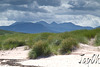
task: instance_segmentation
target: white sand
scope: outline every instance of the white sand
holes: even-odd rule
[[[73,52],[72,53],[71,55],[57,55],[46,58],[36,59],[19,62],[20,64],[25,65],[32,65],[36,66],[51,67],[100,67],[100,64],[90,64],[92,63],[86,64],[79,64],[80,59],[81,61],[81,56],[79,55],[85,54],[84,58],[90,58],[91,59],[94,53],[95,54],[97,55],[98,53],[100,56],[100,47],[95,47],[91,45],[92,46],[84,44],[80,44],[80,48]],[[24,47],[18,47],[18,48],[11,50],[4,51],[0,51],[0,59],[26,59],[27,57],[27,53],[28,55],[29,50],[24,50]],[[0,65],[0,67],[11,67],[9,66],[5,66],[7,65],[3,66]],[[100,63],[100,60],[99,61]]]
[[[19,66],[14,66],[4,65],[0,65],[0,67],[21,67]]]
[[[0,59],[26,59],[28,55],[29,50],[27,50],[23,49],[27,46],[21,46],[23,47],[18,47],[11,50],[0,51]]]
[[[98,53],[100,56],[99,47],[95,47],[82,44],[80,44],[80,48],[74,52],[73,51],[71,55],[64,55],[52,56],[47,58],[43,58],[34,60],[29,60],[21,62],[19,62],[23,65],[33,65],[37,66],[50,67],[89,67],[87,66],[92,67],[100,67],[100,64],[90,64],[92,63],[86,64],[79,64],[80,59],[81,61],[81,56],[79,55],[85,54],[84,58],[90,58],[91,59],[94,53],[95,54],[97,55]],[[100,60],[99,61],[100,63]]]
[[[0,59],[27,59],[28,55],[28,54],[30,50],[25,50],[25,47],[27,46],[21,46],[23,47],[18,47],[11,50],[7,50],[3,51],[4,50],[0,51]],[[21,67],[19,66],[15,66],[3,65],[0,64],[0,67]],[[0,61],[0,63],[1,63],[1,62]]]

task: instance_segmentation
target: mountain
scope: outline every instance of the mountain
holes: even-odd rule
[[[11,25],[9,26],[12,26],[24,23],[33,23],[31,22],[16,22]]]
[[[43,21],[38,21],[40,22],[36,22],[36,23],[44,25],[44,26],[49,25],[47,22]]]
[[[51,22],[53,23],[49,24],[44,21],[39,21],[41,22],[36,22],[43,25],[50,29],[55,31],[62,32],[70,31],[83,29],[88,29],[89,30],[94,28],[91,27],[84,27],[76,25],[70,22],[66,23],[62,23],[58,24],[55,22]],[[42,24],[42,22],[43,22],[43,23]]]
[[[49,32],[55,32],[51,30],[44,26],[44,25],[36,23],[26,22],[17,22],[9,26],[1,26],[0,29],[11,31],[21,32],[26,33],[36,33]]]
[[[47,32],[51,32],[55,33],[62,32],[71,31],[83,29],[88,29],[89,30],[94,28],[90,27],[84,27],[76,25],[70,22],[66,23],[62,23],[58,24],[55,22],[50,23],[52,24],[48,24],[48,23],[44,21],[41,21],[36,23],[26,22],[17,22],[9,26],[0,26],[0,29],[11,31],[19,32],[28,33],[38,33]]]
[[[95,28],[100,28],[100,26],[99,26]]]

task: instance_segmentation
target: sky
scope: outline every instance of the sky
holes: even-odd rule
[[[100,26],[100,0],[0,0],[0,26],[5,26],[10,25],[15,22],[24,21],[30,21],[34,22],[41,21],[45,21],[49,23],[53,22],[54,21],[58,23],[71,22],[78,25],[84,26],[88,26],[95,27]]]

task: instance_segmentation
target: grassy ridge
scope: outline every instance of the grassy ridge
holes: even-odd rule
[[[16,32],[9,31],[1,30],[0,28],[0,35],[11,34],[15,33]]]
[[[95,37],[96,35],[96,38],[95,45],[99,46],[100,44],[100,28],[96,28],[98,29],[88,30],[78,30],[70,32],[58,33],[46,33],[32,34],[16,33],[12,34],[10,31],[9,34],[5,35],[1,34],[3,35],[0,35],[0,50],[3,50],[12,49],[16,47],[26,45],[30,47],[32,49],[29,54],[29,58],[37,58],[39,56],[45,56],[55,54],[67,54],[72,53],[70,52],[78,48],[78,43],[88,43],[88,42],[90,39]]]

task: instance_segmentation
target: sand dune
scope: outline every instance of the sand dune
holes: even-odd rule
[[[92,59],[93,55],[95,54],[96,55],[100,54],[99,49],[99,47],[90,46],[85,44],[80,44],[80,48],[77,50],[71,53],[73,54],[69,55],[62,55],[52,56],[47,58],[43,58],[34,60],[29,60],[21,62],[19,62],[23,65],[27,65],[25,66],[30,65],[40,66],[47,67],[89,67],[87,66],[92,67],[100,67],[100,64],[96,63],[98,64],[92,63],[94,64],[89,63],[89,64],[84,63],[83,65],[83,63],[79,64],[80,60],[81,60],[82,56],[79,55],[86,54],[82,57]],[[100,63],[100,60],[99,61]]]
[[[100,47],[95,47],[91,45],[83,44],[80,43],[79,46],[80,44],[80,48],[74,51],[69,55],[57,55],[45,58],[35,59],[36,60],[32,59],[34,60],[28,60],[27,57],[29,50],[24,50],[25,46],[16,48],[16,49],[4,51],[0,51],[0,59],[27,59],[26,61],[16,62],[22,65],[29,66],[36,66],[51,67],[100,67],[100,64],[97,64],[99,63],[100,63],[100,61],[98,58],[100,58],[99,54],[100,56]],[[86,60],[85,62],[83,59],[85,59],[83,58],[95,60],[95,62],[91,64],[92,63]],[[5,65],[1,66],[0,64],[0,67],[11,67],[7,65],[7,66]],[[80,56],[83,54],[85,56]],[[82,62],[80,63],[79,63],[80,61]],[[82,59],[82,61],[80,60]],[[96,62],[97,60],[97,63]]]
[[[18,47],[11,50],[7,50],[3,51],[4,50],[0,51],[0,59],[26,59],[28,54],[29,50],[27,50],[23,49],[27,46],[21,46],[23,47]]]

